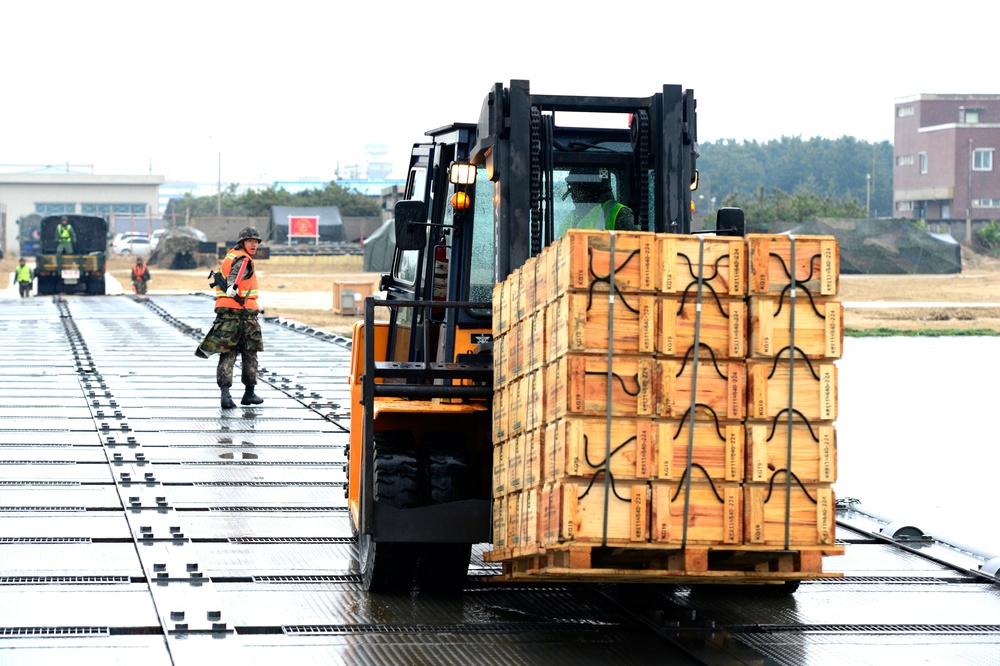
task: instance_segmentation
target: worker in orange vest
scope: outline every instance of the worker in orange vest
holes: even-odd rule
[[[142,257],[137,257],[131,272],[131,279],[134,293],[139,294],[147,294],[147,283],[151,278],[148,268],[144,263]]]
[[[257,352],[263,350],[262,334],[258,318],[258,280],[253,258],[262,239],[254,227],[246,226],[239,232],[237,244],[226,254],[219,273],[213,273],[216,300],[215,307],[216,319],[208,333],[194,354],[205,359],[216,352],[220,354],[217,370],[217,382],[221,392],[221,408],[230,410],[236,406],[230,394],[236,357],[240,354],[242,367],[241,378],[245,391],[240,403],[245,406],[262,404],[263,399],[254,393],[258,375]]]

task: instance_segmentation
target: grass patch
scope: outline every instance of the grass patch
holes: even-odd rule
[[[878,327],[870,329],[861,329],[845,328],[844,333],[845,337],[865,338],[880,337],[967,337],[972,336],[993,337],[1000,336],[1000,331],[989,329],[924,329],[906,330],[883,327]]]

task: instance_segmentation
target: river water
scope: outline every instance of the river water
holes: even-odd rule
[[[1000,556],[1000,522],[996,518],[1000,485],[1000,468],[997,464],[1000,437],[993,426],[1000,422],[1000,391],[995,380],[1000,367],[1000,337],[845,338],[843,358],[838,363],[839,407],[836,425],[838,444],[838,480],[834,487],[838,498],[851,497],[861,500],[860,508],[914,525],[942,540],[957,542]]]

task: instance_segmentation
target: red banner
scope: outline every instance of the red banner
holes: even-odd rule
[[[289,216],[289,236],[304,236],[313,237],[318,236],[318,216]]]

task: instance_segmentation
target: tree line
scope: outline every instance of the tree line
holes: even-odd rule
[[[380,203],[371,197],[330,182],[321,189],[317,188],[291,193],[283,188],[270,188],[239,193],[239,184],[231,184],[218,195],[196,196],[186,192],[182,197],[170,199],[164,216],[216,216],[221,211],[221,215],[227,217],[270,217],[272,206],[337,206],[344,217],[377,217],[381,215]]]
[[[893,149],[891,142],[870,143],[846,136],[838,139],[787,137],[766,142],[723,140],[699,144],[698,166],[701,178],[695,200],[702,212],[724,206],[736,206],[744,209],[748,224],[762,230],[776,222],[798,223],[813,217],[892,217],[892,171]]]

